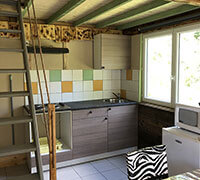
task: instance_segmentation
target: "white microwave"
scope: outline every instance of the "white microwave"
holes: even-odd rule
[[[180,127],[180,128],[194,132],[200,134],[200,108],[189,106],[177,104],[175,110],[175,122],[176,126]]]

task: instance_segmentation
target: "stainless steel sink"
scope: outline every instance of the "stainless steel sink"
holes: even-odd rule
[[[104,99],[103,102],[116,103],[124,103],[126,101],[123,99],[116,99],[113,98],[109,99]]]

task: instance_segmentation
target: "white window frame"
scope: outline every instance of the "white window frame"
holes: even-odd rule
[[[178,87],[179,83],[179,46],[180,38],[179,33],[184,32],[190,31],[194,31],[195,29],[199,29],[200,25],[200,23],[196,23],[192,25],[187,25],[180,27],[176,28],[172,28],[168,30],[162,31],[158,31],[151,33],[144,34],[142,39],[143,41],[143,53],[142,64],[143,62],[142,69],[142,101],[149,103],[165,106],[169,107],[174,108],[178,100],[178,95],[179,91]],[[164,35],[168,35],[166,34],[172,34],[172,65],[171,84],[171,103],[168,103],[160,101],[147,98],[145,98],[145,94],[146,78],[146,67],[145,67],[147,59],[146,55],[147,47],[146,48],[147,43],[146,42],[148,38],[156,37]]]
[[[172,36],[172,66],[173,66],[173,30],[164,30],[166,31],[162,31],[151,33],[150,33],[143,35],[143,58],[142,81],[142,101],[154,104],[157,104],[163,106],[172,107],[172,93],[171,96],[171,103],[163,102],[161,101],[148,98],[145,97],[146,83],[146,70],[147,54],[147,42],[148,38],[158,37],[163,35],[167,35],[171,34]],[[172,91],[174,86],[172,84],[172,80],[171,82],[171,93]],[[172,68],[172,75],[173,73],[173,67]]]

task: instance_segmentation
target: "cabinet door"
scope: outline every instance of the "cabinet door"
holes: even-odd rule
[[[128,106],[112,107],[108,112],[108,118],[109,116],[108,123],[108,150],[111,151],[130,147],[137,146],[138,142],[138,114],[138,110],[137,105],[132,105]]]
[[[197,169],[200,168],[199,159],[200,158],[199,153],[200,149],[199,146],[199,142],[196,141],[188,138],[183,137],[185,136],[180,136],[170,133],[163,131],[163,144],[166,144],[167,146],[167,157],[168,161],[169,175],[172,176]]]
[[[103,153],[107,151],[107,118],[105,117],[97,117],[95,118],[79,119],[73,120],[73,135],[72,139],[73,143],[73,158],[78,158],[96,154]]]

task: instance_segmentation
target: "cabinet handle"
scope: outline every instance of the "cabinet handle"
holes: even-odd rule
[[[103,67],[102,65],[101,69],[105,69],[104,65]]]
[[[108,118],[106,116],[104,120],[108,120]]]
[[[110,109],[112,108],[108,108],[108,111],[112,110]]]
[[[175,140],[177,143],[182,144],[182,142],[178,140]]]
[[[89,114],[92,114],[92,111],[89,111]]]

